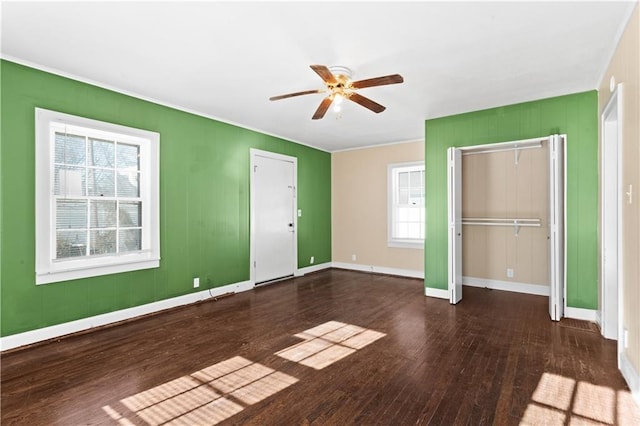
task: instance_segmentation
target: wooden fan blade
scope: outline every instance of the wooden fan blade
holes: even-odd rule
[[[330,84],[337,84],[338,82],[335,77],[327,67],[323,65],[313,65],[309,66],[327,83]]]
[[[375,78],[356,81],[351,83],[351,87],[357,89],[368,87],[385,85],[401,83],[404,81],[402,76],[398,74],[389,75]]]
[[[269,98],[272,101],[288,98],[298,96],[310,94],[321,93],[325,91],[323,90],[318,89],[316,90],[310,90],[292,93],[276,96]]]
[[[312,118],[314,120],[320,119],[323,118],[333,101],[332,97],[330,96],[329,96],[323,99],[323,100],[314,114]]]
[[[367,108],[376,113],[380,113],[387,108],[359,94],[354,92],[348,98],[348,99],[361,105]]]

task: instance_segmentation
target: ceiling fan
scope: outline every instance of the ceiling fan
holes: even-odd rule
[[[303,95],[321,93],[330,93],[322,101],[312,117],[314,120],[323,118],[329,108],[334,101],[338,104],[345,98],[363,106],[376,113],[380,113],[387,108],[357,93],[356,90],[369,87],[401,83],[404,81],[402,75],[396,74],[361,80],[353,81],[351,79],[352,72],[349,68],[342,66],[333,66],[329,67],[322,65],[311,65],[310,67],[321,77],[325,85],[325,89],[309,90],[271,97],[270,100],[273,101]]]

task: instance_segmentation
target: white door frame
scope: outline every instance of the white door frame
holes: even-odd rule
[[[293,201],[292,212],[294,233],[293,242],[293,254],[294,276],[299,275],[298,264],[297,231],[298,227],[297,206],[297,158],[294,157],[253,148],[250,148],[250,168],[249,172],[250,176],[250,265],[250,283],[255,286],[255,246],[255,241],[256,237],[255,232],[255,187],[254,176],[255,160],[256,156],[264,157],[277,160],[293,162],[293,179],[294,183],[293,194]]]
[[[477,154],[484,153],[511,150],[515,151],[515,158],[518,158],[518,149],[524,149],[533,148],[545,141],[550,141],[552,136],[546,136],[537,138],[515,141],[503,142],[461,147],[452,147],[448,149],[451,151],[458,151],[463,154],[466,153],[473,153]],[[563,308],[563,313],[566,309],[566,225],[563,230],[562,243],[563,248],[557,254],[562,255],[561,264],[562,273],[560,277],[559,284],[561,288],[556,289],[559,294],[564,295],[562,304]],[[562,175],[563,195],[562,205],[566,207],[566,135],[560,135],[564,140],[563,148],[564,164]],[[449,255],[449,273],[452,273],[452,259],[451,236],[452,213],[450,210],[448,215],[449,221],[449,245],[448,249]],[[451,295],[455,293],[458,297],[462,297],[461,291],[456,291],[455,286],[455,279],[449,275],[448,280],[448,290],[450,297],[450,302],[453,303]],[[449,183],[449,208],[451,208],[451,200],[457,197],[452,193],[452,187]],[[452,157],[453,153],[448,153],[448,172],[450,176],[452,172],[450,169]],[[566,220],[566,211],[563,206],[562,218]],[[462,255],[460,254],[459,264],[462,264]],[[462,219],[460,218],[453,218],[454,222]]]
[[[600,281],[600,322],[602,335],[606,338],[618,340],[618,355],[622,354],[624,342],[622,338],[623,314],[622,294],[623,286],[623,276],[622,261],[623,257],[622,234],[622,209],[623,203],[622,168],[622,128],[623,84],[618,84],[602,112],[601,117],[601,169],[600,220],[601,232]]]

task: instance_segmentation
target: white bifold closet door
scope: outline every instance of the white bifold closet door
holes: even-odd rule
[[[558,321],[564,316],[564,177],[564,136],[558,135],[551,135],[548,142],[550,183],[549,192],[550,197],[549,210],[549,231],[550,257],[549,266],[550,276],[549,313],[552,320]]]
[[[522,149],[525,145],[547,140],[549,153],[549,192],[550,196],[549,213],[549,237],[549,285],[550,289],[549,300],[549,313],[552,320],[558,321],[564,316],[565,268],[564,214],[564,147],[566,139],[566,135],[553,135],[548,137],[522,141],[518,141],[459,148],[452,147],[448,148],[448,287],[450,303],[455,304],[462,300],[462,246],[463,242],[462,233],[462,153],[466,150],[478,152],[486,152]]]
[[[448,280],[449,298],[451,304],[457,304],[462,298],[462,154],[461,150],[452,147],[448,149],[448,219],[449,223],[448,236],[448,266],[449,270],[448,275]]]

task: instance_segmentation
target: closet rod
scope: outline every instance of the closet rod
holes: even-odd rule
[[[503,222],[498,223],[486,222],[463,221],[461,225],[471,225],[494,226],[507,226],[530,227],[539,227],[542,225],[539,223],[523,223],[519,221]]]
[[[513,218],[462,218],[462,225],[470,225],[493,226],[513,226],[514,230],[514,236],[518,237],[519,229],[522,227],[541,227],[541,220],[536,218],[521,218],[517,219]]]
[[[489,222],[502,222],[513,223],[514,221],[523,222],[539,223],[541,219],[535,218],[462,218],[462,221]]]
[[[472,151],[472,150],[465,152],[464,150],[462,153],[463,156],[469,155],[482,154],[510,151],[518,151],[526,149],[533,149],[542,147],[542,143],[538,143],[533,145],[530,144],[522,146],[515,146],[502,148],[492,149],[491,148],[484,150]]]

